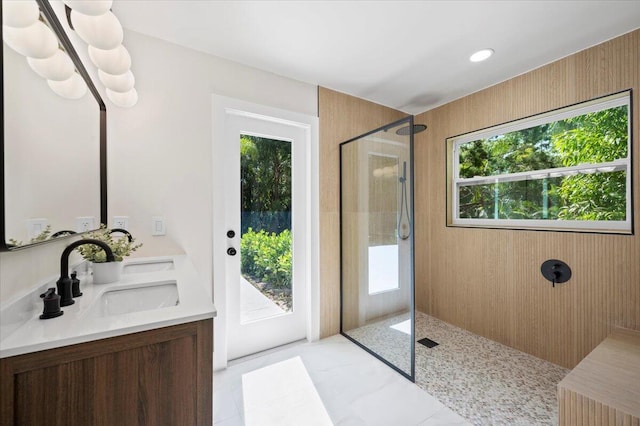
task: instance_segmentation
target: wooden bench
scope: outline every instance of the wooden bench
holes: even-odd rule
[[[617,328],[570,372],[558,385],[559,425],[605,425],[640,426],[640,331]]]

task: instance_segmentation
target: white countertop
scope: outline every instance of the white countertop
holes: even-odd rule
[[[123,265],[173,261],[174,269],[124,274],[118,283],[94,285],[90,276],[80,275],[82,296],[74,299],[75,304],[61,308],[65,314],[56,318],[45,320],[38,319],[43,307],[38,290],[28,296],[29,301],[27,309],[22,309],[14,314],[10,306],[3,308],[3,323],[3,334],[0,341],[0,358],[29,353],[169,326],[216,317],[216,310],[204,286],[209,284],[201,281],[187,255],[161,257],[126,259]],[[96,317],[93,310],[98,308],[97,303],[102,295],[109,290],[131,288],[141,284],[169,282],[177,282],[179,305],[111,316]]]

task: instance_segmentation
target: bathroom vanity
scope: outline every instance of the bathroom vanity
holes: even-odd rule
[[[144,424],[153,425],[212,425],[212,323],[216,310],[186,255],[160,258],[134,259],[125,262],[122,279],[114,284],[92,285],[90,276],[80,276],[83,295],[72,305],[63,308],[65,315],[47,320],[38,319],[42,306],[38,296],[41,287],[15,301],[14,305],[2,309],[3,328],[0,343],[0,411],[3,425],[33,425],[37,424],[74,425]],[[18,315],[26,309],[28,314]],[[34,302],[25,303],[25,298]]]
[[[47,251],[32,250],[31,263],[21,271],[17,262],[9,269],[20,270],[3,283],[13,289],[0,307],[0,425],[212,425],[212,322],[216,312],[209,293],[186,256],[125,260],[122,278],[116,283],[94,286],[91,276],[78,269],[82,295],[72,300],[65,291],[63,314],[58,316],[55,297],[46,297],[54,309],[42,321],[43,305],[40,295],[55,287],[58,276],[68,278],[64,255],[61,264],[62,273],[39,282],[41,275],[26,269],[43,260],[39,257]],[[57,242],[76,238],[67,234],[92,230],[107,222],[107,135],[106,106],[69,38],[73,31],[67,19],[70,13],[61,2],[36,1],[11,3],[26,5],[41,33],[50,34],[53,48],[49,56],[28,54],[19,43],[9,44],[7,34],[19,36],[21,24],[3,33],[2,65],[0,72],[3,82],[3,134],[0,145],[0,251],[26,251],[39,244],[55,248]],[[71,64],[70,75],[77,80],[83,80],[90,95],[67,96],[50,90],[51,84],[30,70],[26,57],[46,58],[60,55]],[[10,16],[6,1],[0,7],[3,18]],[[14,15],[23,9],[12,8]]]

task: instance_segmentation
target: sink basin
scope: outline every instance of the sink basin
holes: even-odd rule
[[[176,281],[166,282],[147,284],[127,288],[110,290],[103,293],[91,311],[90,315],[102,317],[125,314],[135,312],[154,310],[179,305],[179,300]]]
[[[133,263],[129,263],[124,265],[123,272],[125,274],[140,273],[144,273],[160,271],[171,270],[175,269],[174,266],[173,260],[166,260],[162,261],[150,261]]]

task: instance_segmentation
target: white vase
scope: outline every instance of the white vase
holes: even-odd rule
[[[122,262],[115,261],[117,262],[92,263],[93,273],[93,284],[104,284],[116,282],[120,280],[122,269]]]

